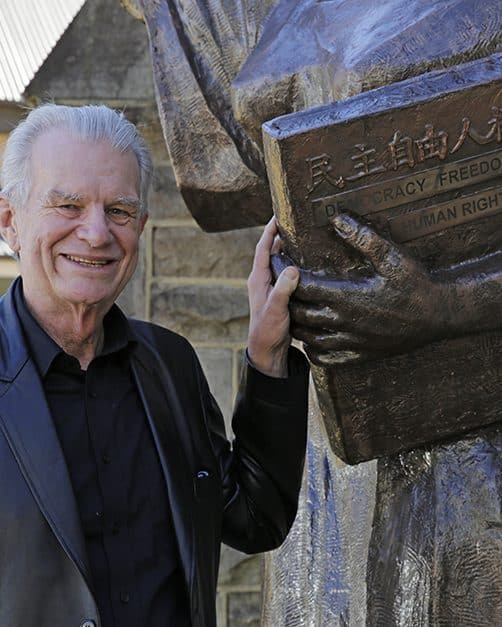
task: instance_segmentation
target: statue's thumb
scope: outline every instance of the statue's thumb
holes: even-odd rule
[[[300,276],[299,270],[293,266],[289,266],[282,271],[278,279],[276,284],[280,291],[285,293],[289,296],[294,292],[298,284]]]

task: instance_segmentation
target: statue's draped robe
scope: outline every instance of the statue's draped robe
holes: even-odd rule
[[[489,55],[501,48],[502,12],[500,0],[367,0],[141,0],[149,33],[160,115],[176,176],[190,210],[205,229],[218,230],[260,223],[271,210],[262,151],[260,124],[274,117],[353,95],[359,92],[434,69]],[[285,545],[267,559],[267,582],[264,624],[275,627],[301,625],[396,625],[493,626],[502,624],[502,428],[493,426],[456,441],[435,445],[355,467],[344,466],[331,452],[314,403],[304,487],[297,520]]]
[[[500,45],[501,29],[500,0],[250,0],[135,0],[142,5],[149,35],[160,118],[178,183],[188,207],[203,229],[213,231],[263,224],[272,210],[262,150],[261,125],[274,117],[349,97],[363,91],[429,71],[493,53]]]
[[[312,391],[307,461],[298,514],[293,527],[284,545],[266,558],[265,604],[263,610],[263,624],[270,627],[327,626],[431,627],[495,627],[502,623],[502,427],[495,425],[457,441],[426,447],[381,460],[350,466],[344,465],[331,453]]]

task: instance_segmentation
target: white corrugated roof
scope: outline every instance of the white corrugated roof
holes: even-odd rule
[[[16,102],[20,101],[23,92],[38,70],[85,2],[85,0],[0,0],[0,100]]]

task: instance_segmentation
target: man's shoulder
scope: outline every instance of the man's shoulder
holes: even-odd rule
[[[129,325],[137,339],[149,345],[164,356],[167,355],[180,357],[184,355],[191,358],[195,353],[194,349],[186,338],[175,332],[160,325],[142,320],[132,318],[128,318]]]

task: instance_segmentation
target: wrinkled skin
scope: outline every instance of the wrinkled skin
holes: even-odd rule
[[[499,328],[502,308],[502,255],[500,251],[492,255],[440,271],[430,272],[402,248],[378,235],[372,228],[352,215],[341,214],[332,219],[333,237],[340,238],[367,262],[364,272],[339,277],[302,270],[300,282],[291,305],[292,333],[298,339],[304,342],[307,354],[314,363],[324,366],[373,359],[407,351],[435,340]],[[273,258],[274,272],[279,273],[292,262],[284,253]]]

